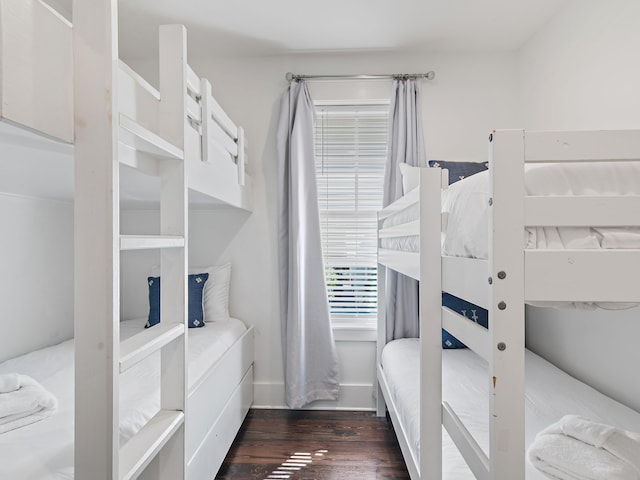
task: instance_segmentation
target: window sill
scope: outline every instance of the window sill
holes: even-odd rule
[[[332,325],[333,334],[335,341],[352,341],[373,342],[377,342],[377,328],[375,324],[352,324],[346,323],[342,324],[338,323]]]

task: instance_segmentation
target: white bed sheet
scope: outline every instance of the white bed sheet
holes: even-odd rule
[[[73,366],[74,356],[73,339],[58,345],[33,352],[0,364],[0,374],[15,372],[31,376],[37,380],[58,399],[59,409],[53,416],[43,421],[0,435],[0,479],[58,480],[73,479],[74,370]],[[159,390],[160,365],[158,352],[133,367],[123,374],[121,381],[120,404],[120,443],[124,443],[133,435],[158,411],[160,403]],[[231,318],[228,322],[208,322],[204,328],[188,329],[189,355],[189,371],[188,382],[190,394],[205,373],[229,347],[239,339],[246,330],[244,322]],[[146,318],[121,322],[121,338],[128,338],[143,329]]]
[[[563,195],[640,195],[640,162],[610,163],[532,164],[526,166],[525,184],[528,195],[544,196]],[[489,172],[485,171],[466,178],[451,185],[443,194],[442,207],[447,216],[447,226],[443,239],[443,255],[486,259],[488,255],[489,190]],[[640,248],[640,228],[554,227],[527,228],[524,234],[524,247],[528,249],[561,249]],[[384,239],[383,248],[419,252],[419,239],[416,235],[394,239]],[[385,221],[386,227],[418,219],[419,205],[414,204]]]
[[[557,421],[565,414],[579,414],[598,422],[609,424],[628,430],[640,432],[640,414],[570,376],[535,354],[526,350],[526,447],[532,443],[537,432]],[[443,350],[443,400],[448,401],[487,454],[489,443],[488,421],[489,403],[489,381],[486,373],[487,363],[468,349]],[[382,364],[391,393],[398,407],[398,415],[411,436],[410,445],[419,452],[419,358],[420,348],[418,339],[401,339],[389,343],[383,351]],[[465,480],[475,478],[450,438],[443,429],[443,480]],[[527,480],[546,480],[544,476],[527,462],[526,475]]]

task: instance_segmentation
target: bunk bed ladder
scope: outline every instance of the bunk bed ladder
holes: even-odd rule
[[[171,33],[161,35],[161,83],[159,135],[155,135],[128,118],[118,114],[117,0],[102,0],[98,9],[95,4],[76,0],[74,4],[74,60],[76,145],[75,154],[75,428],[75,478],[90,478],[98,480],[135,479],[145,470],[145,478],[184,480],[186,473],[185,438],[187,319],[187,188],[183,147],[185,127],[187,121],[184,96],[186,46],[184,29],[171,27]],[[159,248],[161,263],[161,323],[120,343],[120,251]],[[145,161],[154,158],[160,178],[160,234],[151,236],[120,235],[120,168],[119,149],[121,143],[141,151]],[[131,438],[121,447],[119,437],[119,390],[121,374],[158,351],[160,359],[148,359],[161,362],[161,389],[160,410]]]

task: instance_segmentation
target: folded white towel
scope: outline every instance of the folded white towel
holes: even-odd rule
[[[558,422],[551,425],[537,435],[528,452],[528,458],[533,465],[551,478],[574,480],[640,480],[640,435],[607,425],[601,424],[573,415],[567,415]]]
[[[37,382],[29,376],[19,375],[20,388],[12,392],[0,394],[0,434],[33,423],[49,416],[57,409],[57,400],[51,393],[46,390]]]
[[[20,388],[20,376],[16,373],[6,374],[0,375],[0,394],[12,392]]]
[[[640,434],[616,428],[612,426],[598,423],[573,415],[563,416],[562,429],[563,433],[576,439],[593,446],[602,448],[606,450],[616,457],[622,459],[630,464],[640,473]]]

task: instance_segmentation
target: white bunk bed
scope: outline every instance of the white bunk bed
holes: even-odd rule
[[[25,148],[45,165],[49,148],[69,160],[45,168],[66,170],[56,176],[65,186],[55,189],[55,195],[68,195],[75,204],[75,478],[214,478],[253,400],[253,328],[241,332],[209,363],[198,361],[198,373],[189,377],[186,319],[188,201],[227,206],[248,211],[252,210],[251,179],[246,173],[244,131],[235,125],[212,96],[209,81],[199,78],[187,64],[185,27],[175,25],[160,27],[160,92],[117,58],[117,1],[104,0],[101,7],[81,1],[74,2],[74,27],[41,0],[0,0],[0,100],[4,139]],[[120,323],[119,274],[120,250],[159,249],[161,253],[162,299],[163,324],[127,338]],[[157,357],[160,365],[160,410],[124,444],[120,446],[119,419],[120,373]],[[160,199],[161,234],[157,235],[120,235],[119,209],[126,202],[150,199],[139,192],[147,188],[150,177]],[[30,185],[32,169],[9,168],[13,180],[3,179],[7,184]],[[23,475],[3,462],[12,479]],[[132,178],[128,191],[123,190],[123,180]],[[24,427],[17,437],[27,434],[30,427]],[[57,475],[74,475],[69,469]]]
[[[640,266],[640,177],[640,131],[537,132],[495,131],[490,136],[489,169],[448,187],[447,171],[434,168],[419,169],[420,185],[379,214],[379,279],[384,279],[386,267],[420,280],[420,340],[397,340],[385,345],[384,314],[380,313],[378,345],[379,415],[384,415],[386,402],[412,479],[431,478],[525,479],[544,477],[525,462],[525,451],[538,431],[566,414],[581,414],[597,421],[632,430],[640,430],[640,415],[579,382],[529,352],[525,354],[524,327],[524,303],[559,305],[582,303],[627,307],[640,301],[640,292],[634,279]],[[442,305],[442,291],[488,310],[488,329]],[[466,344],[469,350],[442,350],[442,328]],[[571,240],[566,245],[531,241],[545,236]],[[384,284],[378,310],[384,311]],[[448,433],[443,451],[442,425]],[[451,439],[462,456],[452,453]],[[525,389],[525,356],[528,376]],[[581,241],[580,231],[590,238]],[[604,183],[600,190],[591,187]]]
[[[62,145],[74,143],[73,72],[72,24],[41,0],[1,0],[0,5],[0,118],[2,122],[2,139],[44,151],[42,163],[46,163],[46,154],[53,143],[42,136],[61,142],[57,149],[66,153],[71,152]],[[184,59],[186,71],[186,92],[183,98],[186,103],[189,128],[186,132],[186,151],[184,156],[189,176],[190,201],[222,205],[252,211],[252,180],[247,170],[247,144],[243,128],[235,124],[212,95],[210,81],[198,76]],[[157,165],[141,152],[153,155],[164,151],[171,156],[175,151],[176,138],[166,138],[167,143],[158,139],[161,114],[160,92],[122,61],[118,61],[119,129],[121,163],[157,177]],[[152,190],[160,182],[144,181],[138,174],[135,178],[136,193],[126,192],[125,199],[148,202],[156,193]],[[73,192],[73,164],[66,163],[55,166],[69,171],[64,178],[66,192]],[[163,50],[167,53],[172,47],[169,39]],[[151,146],[155,140],[159,145]],[[151,191],[145,195],[145,188]]]

